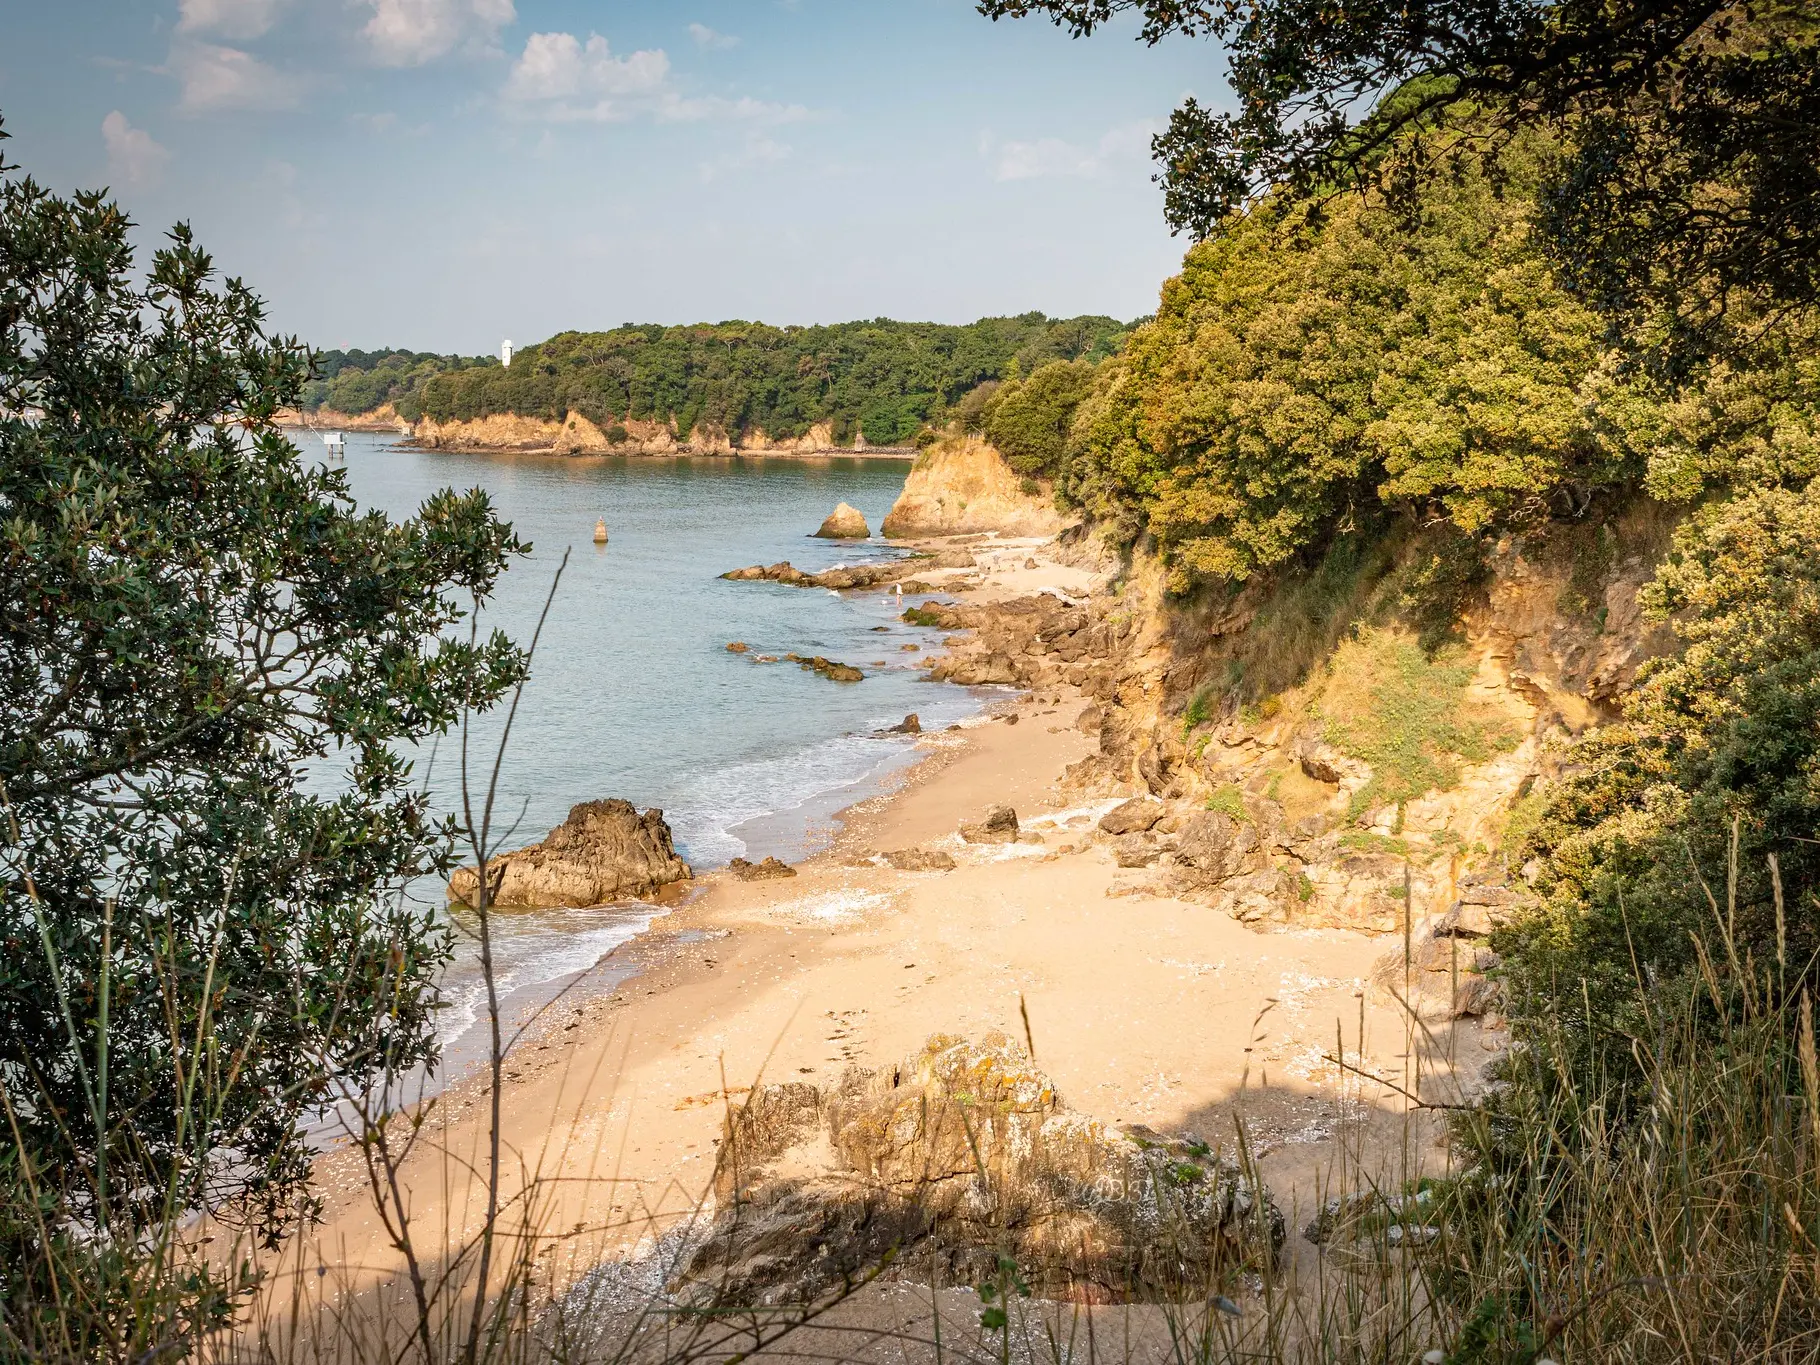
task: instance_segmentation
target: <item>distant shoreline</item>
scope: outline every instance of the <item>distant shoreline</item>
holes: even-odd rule
[[[425,452],[452,454],[509,454],[545,456],[579,460],[619,458],[641,460],[655,460],[683,458],[728,460],[745,459],[824,460],[840,459],[912,461],[918,452],[912,447],[868,447],[861,449],[831,448],[806,451],[770,448],[719,450],[699,450],[682,447],[661,451],[632,450],[623,452],[563,449],[549,446],[479,445],[439,445],[404,436],[398,443]]]
[[[696,447],[685,440],[654,451],[638,440],[625,442],[626,450],[581,448],[546,442],[445,442],[418,436],[415,425],[382,413],[352,414],[333,412],[311,415],[288,409],[277,416],[276,425],[284,429],[386,435],[413,449],[454,453],[520,454],[577,458],[746,458],[806,460],[843,458],[877,460],[913,460],[919,452],[914,446],[819,446],[807,449],[782,446]]]

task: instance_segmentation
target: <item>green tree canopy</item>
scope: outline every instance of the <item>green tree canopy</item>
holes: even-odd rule
[[[1181,275],[1166,284],[1156,320],[1135,331],[1122,354],[1103,367],[1097,393],[1081,408],[1068,493],[1098,514],[1154,533],[1182,587],[1197,578],[1243,580],[1323,541],[1351,510],[1380,505],[1435,511],[1469,534],[1577,508],[1598,488],[1637,480],[1643,464],[1632,439],[1633,391],[1607,364],[1598,315],[1558,287],[1534,239],[1535,188],[1545,147],[1530,136],[1510,143],[1491,164],[1465,149],[1398,205],[1377,192],[1335,203],[1319,214],[1285,194],[1272,198],[1189,252]]]
[[[1513,936],[1519,988],[1579,1025],[1589,1042],[1634,1031],[1642,1021],[1610,1012],[1635,995],[1636,973],[1663,980],[1694,966],[1694,939],[1726,940],[1761,968],[1783,963],[1788,983],[1820,984],[1820,922],[1813,913],[1813,892],[1820,879],[1820,705],[1820,481],[1799,488],[1767,487],[1711,504],[1686,521],[1644,602],[1653,619],[1672,624],[1683,648],[1647,665],[1618,722],[1590,733],[1569,752],[1569,775],[1553,793],[1527,851],[1538,859],[1546,910]],[[1782,907],[1768,862],[1773,854],[1779,867]]]
[[[502,412],[561,421],[572,410],[601,426],[629,419],[673,422],[684,435],[699,424],[733,434],[758,428],[774,437],[797,437],[825,421],[842,441],[861,430],[871,444],[902,445],[983,382],[999,378],[1016,366],[1023,374],[1056,360],[1098,360],[1116,351],[1127,328],[1109,317],[1055,320],[1033,313],[957,326],[877,320],[827,326],[778,328],[745,321],[686,327],[628,326],[602,333],[567,332],[519,352],[510,367],[469,368],[435,375],[421,389],[422,412],[437,420],[468,420]]]
[[[982,416],[986,437],[1019,473],[1053,479],[1064,473],[1069,436],[1076,411],[1093,389],[1095,366],[1089,361],[1054,361],[1035,370],[1026,379],[1013,379],[996,388],[983,403]]]
[[[1297,193],[1434,174],[1429,141],[1408,134],[1465,126],[1494,136],[1546,125],[1560,141],[1562,159],[1551,180],[1544,232],[1557,261],[1606,311],[1661,312],[1669,317],[1666,352],[1680,354],[1691,334],[1704,354],[1734,289],[1790,306],[1820,301],[1820,22],[1801,0],[1518,0],[1428,0],[1414,4],[1317,4],[1288,0],[978,0],[979,11],[993,18],[1044,14],[1077,35],[1090,34],[1122,12],[1142,16],[1141,37],[1152,44],[1170,35],[1219,38],[1238,110],[1218,114],[1190,97],[1154,142],[1171,226],[1205,238],[1266,190]]]

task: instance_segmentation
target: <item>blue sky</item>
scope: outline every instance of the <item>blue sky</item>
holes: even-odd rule
[[[747,318],[802,324],[875,316],[952,321],[1012,312],[1145,314],[1186,246],[1164,229],[1146,144],[1186,92],[1224,104],[1217,48],[1195,41],[1144,47],[1128,24],[1079,42],[1037,20],[989,23],[965,0],[643,0],[0,0],[0,113],[11,136],[5,156],[57,190],[109,184],[152,242],[173,220],[187,219],[218,262],[270,300],[272,325],[318,344],[490,352],[507,335],[521,344],[570,328]]]

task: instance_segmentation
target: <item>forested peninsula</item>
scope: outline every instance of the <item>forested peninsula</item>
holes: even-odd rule
[[[469,358],[402,351],[326,351],[318,356],[318,372],[304,394],[303,411],[362,416],[389,404],[403,422],[464,423],[503,415],[562,424],[572,413],[600,430],[613,444],[627,442],[630,424],[657,424],[684,438],[698,430],[792,442],[822,428],[837,445],[904,446],[945,422],[970,391],[1060,362],[1090,366],[1116,353],[1135,324],[1095,315],[1058,320],[1033,312],[957,325],[876,320],[807,327],[779,327],[740,321],[684,326],[630,325],[603,332],[566,332],[517,352],[508,368],[492,357]]]

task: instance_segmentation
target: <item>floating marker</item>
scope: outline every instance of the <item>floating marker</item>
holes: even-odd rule
[[[593,543],[598,544],[608,544],[608,533],[604,518],[597,520],[593,535]]]

